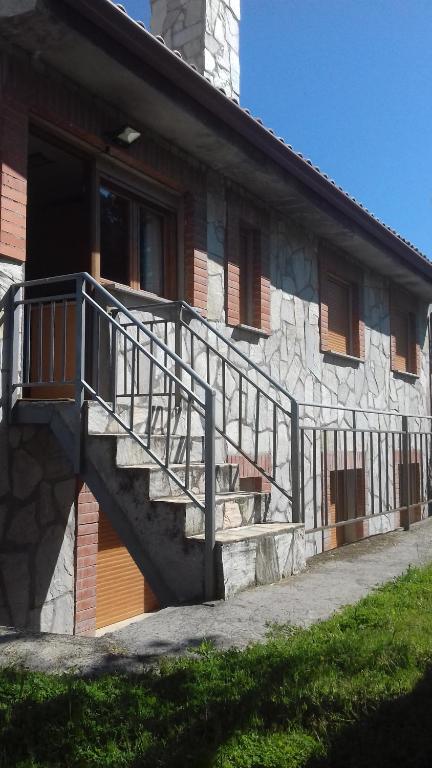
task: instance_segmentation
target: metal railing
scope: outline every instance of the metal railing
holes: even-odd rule
[[[76,468],[79,472],[81,411],[86,396],[96,401],[152,458],[205,514],[205,597],[213,597],[214,583],[215,513],[215,438],[217,433],[265,479],[291,506],[292,521],[305,522],[307,535],[324,535],[328,547],[378,531],[378,520],[387,515],[407,529],[432,500],[432,417],[313,403],[299,403],[275,380],[253,361],[240,348],[185,302],[148,303],[128,309],[86,273],[21,283],[10,288],[13,337],[10,366],[10,409],[20,393],[43,393],[50,400],[53,386],[63,388],[75,401],[77,412]],[[192,424],[194,418],[204,425],[205,455],[205,501],[190,488]],[[184,479],[170,469],[173,415],[182,412],[184,419],[185,466]],[[162,458],[152,448],[154,403],[161,404],[167,417],[163,427],[165,452]]]
[[[153,303],[133,307],[130,311],[148,313],[153,320],[155,316],[168,344],[175,344],[175,350],[217,390],[216,430],[268,480],[270,484],[292,502],[292,520],[305,522],[307,534],[323,532],[346,539],[364,522],[390,514],[406,528],[425,506],[432,503],[431,451],[432,417],[313,403],[299,403],[264,370],[260,368],[229,339],[185,302]],[[226,380],[229,375],[238,377],[238,396],[234,404],[237,434],[228,434],[227,411],[232,405],[231,393],[227,393]],[[249,439],[247,447],[242,442],[245,426],[244,387],[253,392],[253,406],[249,408]],[[259,461],[259,441],[267,431],[267,442],[272,458],[270,472]],[[290,420],[288,439],[280,440],[283,425],[281,417]],[[260,426],[260,406],[263,401],[268,405]],[[286,485],[289,475],[291,479],[290,489]],[[374,533],[372,522],[368,529]]]
[[[188,304],[182,301],[166,303],[153,302],[131,307],[131,312],[146,316],[142,323],[156,324],[166,343],[174,347],[177,354],[216,391],[216,412],[215,429],[253,468],[271,484],[272,491],[276,490],[291,503],[292,519],[295,523],[301,521],[299,461],[299,426],[297,402],[279,383],[245,354],[212,324]],[[130,366],[125,353],[122,363],[123,370]],[[130,328],[132,324],[129,320],[121,321],[123,327]],[[192,378],[189,382],[192,392],[196,385]]]
[[[50,399],[63,396],[75,400],[76,411],[75,470],[79,474],[82,419],[82,408],[87,397],[97,402],[104,410],[169,476],[174,483],[203,511],[205,518],[205,595],[207,599],[214,598],[215,498],[215,391],[198,374],[113,296],[85,272],[15,284],[10,289],[12,335],[9,388],[9,411],[20,396]],[[166,400],[165,453],[164,461],[152,447],[152,397],[140,403],[139,376],[145,370],[150,394],[157,375],[163,382]],[[204,423],[205,467],[204,500],[190,488],[191,458],[191,419],[194,412]],[[185,465],[184,478],[170,469],[170,453],[176,391],[186,404]],[[118,374],[117,357],[119,345],[127,350],[128,369],[126,373],[127,391],[118,396]],[[112,308],[128,321],[128,328],[121,325],[112,313]],[[137,426],[137,409],[146,411],[147,417]],[[187,377],[193,388],[184,383]]]
[[[422,518],[424,508],[432,503],[432,474],[431,459],[432,437],[432,417],[371,409],[359,409],[312,403],[301,403],[302,415],[300,430],[300,472],[302,517],[307,521],[306,534],[323,534],[328,548],[383,530],[378,518],[393,516],[393,528],[399,525],[408,530],[411,523]]]

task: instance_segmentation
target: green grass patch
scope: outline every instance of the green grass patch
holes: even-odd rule
[[[400,766],[421,768],[432,765],[432,567],[413,570],[330,619],[305,630],[274,626],[266,642],[241,651],[218,652],[206,642],[196,655],[173,661],[164,661],[158,668],[137,676],[106,676],[92,680],[69,676],[50,676],[13,669],[0,671],[0,764],[2,768],[104,767],[138,766],[149,767],[288,768]]]

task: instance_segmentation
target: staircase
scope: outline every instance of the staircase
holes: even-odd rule
[[[10,386],[12,420],[22,424],[48,424],[86,482],[163,605],[167,604],[228,597],[253,586],[275,582],[304,568],[304,524],[289,517],[293,498],[281,484],[275,454],[272,471],[260,464],[259,440],[263,437],[276,449],[276,432],[285,408],[251,378],[245,364],[240,368],[196,330],[199,323],[205,322],[197,315],[194,330],[183,318],[184,309],[194,318],[194,309],[176,304],[177,319],[155,320],[148,307],[136,314],[129,311],[87,274],[52,279],[52,296],[25,299],[41,286],[41,281],[14,287],[14,332],[18,338],[18,313],[24,306],[24,344],[36,358],[53,360],[48,373],[40,363],[37,378],[31,360],[25,358],[21,373],[15,368]],[[75,400],[22,400],[19,395],[29,383],[42,387],[52,385],[55,362],[55,327],[49,334],[49,349],[34,351],[29,317],[35,305],[51,306],[50,317],[57,318],[57,303],[73,302],[77,307]],[[242,490],[238,463],[227,459],[228,449],[245,458],[271,483],[272,490],[285,500],[286,516],[273,522],[269,492]],[[226,392],[226,379],[235,370],[240,377],[240,388],[237,398],[238,430],[235,436],[229,411],[236,398]],[[257,392],[253,408],[256,421],[256,436],[247,442],[246,388],[253,386]],[[204,375],[194,357],[192,336],[204,345]],[[264,405],[274,433],[267,435],[262,428]],[[155,334],[155,322],[161,323],[162,334]],[[74,286],[70,293],[63,292],[65,283]],[[63,319],[63,339],[67,336]]]

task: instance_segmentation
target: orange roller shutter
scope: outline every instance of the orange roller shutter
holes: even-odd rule
[[[145,579],[126,548],[122,543],[106,516],[101,511],[99,519],[99,538],[97,558],[96,615],[96,628],[101,628],[156,609],[158,605],[155,597]]]

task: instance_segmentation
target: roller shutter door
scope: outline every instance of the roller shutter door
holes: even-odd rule
[[[147,612],[154,611],[158,606],[156,599],[145,579],[126,548],[121,541],[105,515],[101,511],[99,517],[99,527],[97,565],[96,616],[96,627],[101,628],[109,625]]]

